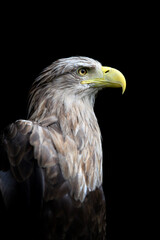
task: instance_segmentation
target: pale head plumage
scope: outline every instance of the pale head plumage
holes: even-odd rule
[[[61,97],[70,95],[73,99],[75,98],[86,98],[90,99],[92,105],[94,102],[94,97],[98,90],[97,88],[91,88],[87,85],[83,85],[80,83],[82,80],[86,80],[90,78],[90,76],[97,75],[101,75],[101,64],[97,61],[93,59],[86,57],[71,57],[69,58],[63,58],[56,61],[51,64],[51,65],[44,69],[40,75],[35,81],[30,92],[30,96],[29,117],[35,110],[37,113],[37,109],[42,106],[42,102],[47,100],[48,98],[56,101],[56,99]],[[89,73],[85,76],[80,76],[78,73],[78,69],[82,67],[89,69]]]

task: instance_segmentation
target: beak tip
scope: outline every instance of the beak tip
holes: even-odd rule
[[[106,77],[106,81],[109,83],[108,86],[109,87],[121,87],[122,89],[122,93],[123,95],[126,89],[126,81],[124,75],[118,70],[114,68],[108,67],[102,67],[102,71],[105,77]]]
[[[122,93],[123,95],[126,89],[126,81],[124,81],[124,85],[122,87]]]
[[[126,89],[126,86],[123,86],[122,89],[122,95],[123,95]]]

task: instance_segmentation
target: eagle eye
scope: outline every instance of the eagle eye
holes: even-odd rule
[[[87,69],[85,68],[80,68],[78,71],[79,75],[83,76],[87,74]]]

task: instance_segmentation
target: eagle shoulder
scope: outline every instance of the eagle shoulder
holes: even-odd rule
[[[32,130],[33,126],[32,122],[23,120],[19,120],[11,124],[4,130],[1,141],[1,144],[4,149],[5,153],[7,157],[1,159],[1,170],[5,170],[7,171],[10,167],[13,174],[17,181],[22,181],[28,178],[31,174],[33,170],[33,154],[32,147],[29,142],[29,136]]]
[[[44,199],[49,200],[61,197],[69,191],[69,186],[67,182],[64,178],[62,174],[57,151],[54,144],[54,139],[62,148],[62,142],[61,144],[62,136],[58,132],[57,126],[55,126],[55,137],[53,137],[48,127],[42,126],[36,122],[25,120],[17,120],[17,121],[9,125],[5,130],[2,137],[2,142],[3,154],[2,158],[0,162],[0,171],[10,171],[17,182],[23,182],[31,177],[35,167],[41,169],[44,183]],[[52,121],[52,130],[54,124]]]

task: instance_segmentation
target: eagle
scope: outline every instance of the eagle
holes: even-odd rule
[[[87,57],[80,57],[76,56],[57,60],[43,70],[39,76],[34,82],[31,88],[29,98],[28,116],[26,120],[18,120],[6,127],[1,136],[0,171],[0,201],[1,239],[11,239],[11,237],[17,239],[37,239],[41,240],[62,239],[105,239],[106,233],[106,215],[105,198],[102,186],[103,178],[103,171],[102,167],[103,159],[101,137],[100,129],[94,111],[94,106],[95,98],[99,90],[108,87],[122,88],[122,94],[125,90],[126,86],[125,78],[121,72],[113,68],[102,66],[100,62]]]

